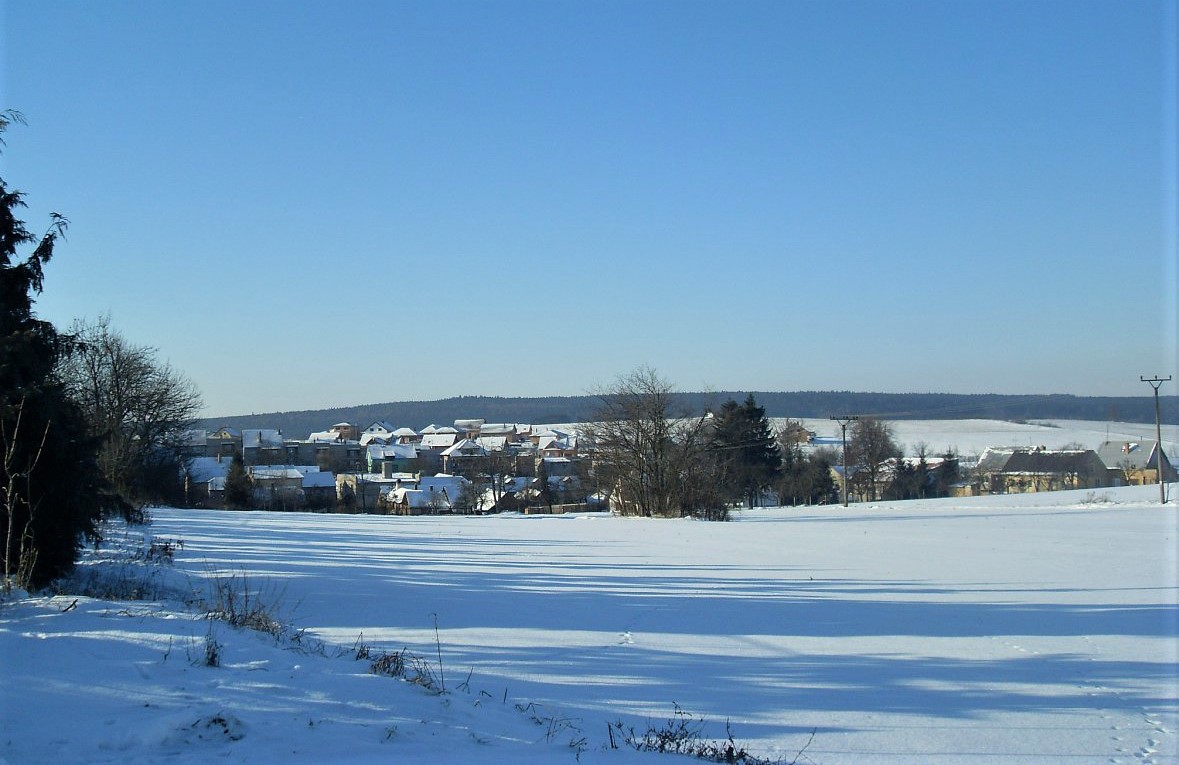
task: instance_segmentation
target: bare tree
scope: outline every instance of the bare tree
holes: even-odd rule
[[[891,460],[902,457],[902,451],[895,441],[891,427],[884,422],[874,417],[862,417],[853,423],[847,447],[848,453],[848,463],[857,467],[862,478],[861,493],[874,502],[877,498],[877,488],[881,481],[886,464]]]
[[[716,488],[715,462],[708,451],[710,433],[705,415],[691,416],[677,410],[672,386],[649,367],[642,367],[621,377],[608,389],[598,394],[601,403],[593,422],[582,425],[581,436],[593,446],[598,482],[611,495],[611,504],[625,513],[648,517],[723,514],[724,505]]]
[[[201,407],[201,397],[194,384],[168,363],[160,361],[154,348],[132,344],[111,326],[109,317],[104,316],[93,322],[76,321],[71,330],[78,343],[76,352],[63,361],[61,375],[72,398],[81,405],[86,415],[91,435],[102,440],[99,463],[103,473],[123,499],[136,506],[164,497],[179,479],[178,463],[182,439]]]
[[[21,455],[17,448],[21,438],[21,422],[24,406],[23,399],[17,406],[14,426],[11,433],[4,422],[0,420],[0,444],[3,448],[2,474],[5,480],[0,489],[0,505],[6,517],[5,546],[3,553],[3,574],[5,583],[11,581],[22,587],[29,585],[36,562],[36,549],[31,531],[41,501],[31,489],[30,477],[41,458],[49,432],[48,424],[35,450],[28,454]],[[16,528],[21,517],[24,522],[21,528]],[[26,464],[17,464],[23,455]]]

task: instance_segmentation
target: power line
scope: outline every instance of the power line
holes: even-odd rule
[[[1159,487],[1160,504],[1166,504],[1164,485],[1163,466],[1163,453],[1162,449],[1160,415],[1159,392],[1162,383],[1173,379],[1169,374],[1165,379],[1157,376],[1150,378],[1140,375],[1140,381],[1149,383],[1153,389],[1154,394],[1156,429],[1156,469]]]
[[[850,423],[859,419],[859,416],[854,415],[834,416],[834,415],[829,418],[839,423],[841,428],[842,436],[843,498],[843,506],[848,508],[848,488],[849,480],[847,464],[847,439],[846,434],[847,428]]]

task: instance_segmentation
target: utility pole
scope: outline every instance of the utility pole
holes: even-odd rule
[[[1161,378],[1157,376],[1149,378],[1140,375],[1140,380],[1149,384],[1153,387],[1156,419],[1156,471],[1158,479],[1160,504],[1165,504],[1165,500],[1163,469],[1163,449],[1161,439],[1161,424],[1159,396],[1159,390],[1162,383],[1170,381],[1172,377]]]
[[[830,419],[836,421],[840,424],[842,435],[843,498],[843,506],[848,508],[848,490],[849,480],[847,460],[847,428],[851,422],[858,420],[858,416],[846,415],[841,417],[831,416]]]

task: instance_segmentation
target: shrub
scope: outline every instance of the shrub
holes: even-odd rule
[[[280,617],[284,594],[266,589],[252,589],[248,576],[242,573],[214,579],[212,585],[212,603],[206,606],[206,617],[226,622],[235,627],[259,631],[277,638],[281,637],[289,630],[286,621]]]
[[[729,763],[736,765],[775,765],[774,761],[758,757],[750,753],[741,745],[735,742],[731,730],[726,723],[727,738],[722,741],[708,740],[701,736],[705,721],[694,717],[675,704],[672,716],[661,726],[649,725],[646,731],[640,734],[632,727],[625,726],[621,721],[611,724],[608,729],[612,748],[617,748],[616,731],[623,743],[641,752],[652,752],[687,755],[710,762]]]

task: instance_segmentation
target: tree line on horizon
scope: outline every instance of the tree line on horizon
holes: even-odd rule
[[[1153,397],[1089,397],[1060,394],[1022,396],[1001,394],[814,392],[721,391],[717,392],[674,392],[670,394],[676,404],[692,410],[718,406],[728,399],[740,401],[752,393],[770,418],[821,418],[850,414],[883,419],[991,419],[1012,420],[1057,419],[1154,423]],[[336,408],[205,418],[196,425],[211,430],[221,427],[278,429],[288,438],[303,438],[343,421],[363,427],[382,420],[418,430],[430,424],[449,425],[458,419],[481,418],[488,422],[535,424],[577,423],[592,419],[601,401],[594,395],[527,397],[461,396],[428,401],[392,402]],[[1163,424],[1179,425],[1179,396],[1160,396]]]

